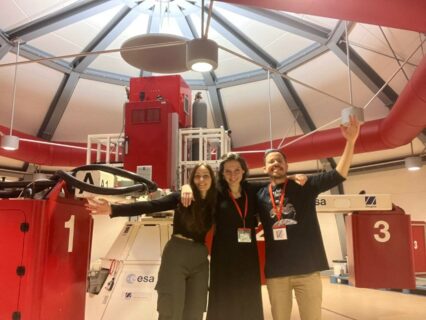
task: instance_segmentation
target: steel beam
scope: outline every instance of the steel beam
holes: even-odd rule
[[[51,140],[62,117],[70,100],[78,82],[80,75],[72,71],[69,75],[65,75],[63,82],[58,90],[54,99],[50,106],[48,111],[41,126],[37,135],[37,137],[47,140]]]
[[[117,85],[128,86],[129,84],[130,77],[126,75],[117,74],[100,70],[88,68],[84,71],[85,72],[80,74],[80,78],[89,80],[102,82],[105,83]]]
[[[237,47],[250,58],[258,63],[262,64],[267,65],[273,68],[276,68],[278,64],[266,51],[261,48],[252,40],[247,37],[244,33],[237,29],[222,15],[213,9],[212,12],[212,16],[211,27],[219,31],[220,34],[226,38]]]
[[[279,63],[278,70],[282,73],[287,73],[299,67],[305,63],[319,56],[325,52],[329,51],[327,47],[320,45],[316,43],[312,45],[292,56]],[[267,80],[267,72],[262,69],[257,69],[259,70],[250,71],[237,74],[220,78],[217,80],[217,84],[218,88],[224,88],[258,81]]]
[[[47,34],[82,20],[110,9],[117,5],[122,4],[121,0],[87,0],[77,2],[55,12],[42,17],[13,29],[9,30],[5,33],[9,34],[9,39],[14,39],[18,38],[26,42]]]
[[[219,2],[214,6],[224,8],[232,12],[257,21],[266,25],[271,26],[302,37],[316,42],[321,44],[325,44],[331,32],[331,30],[309,22],[288,14],[270,10],[257,8],[248,6],[234,5]]]
[[[289,57],[280,63],[277,69],[283,73],[287,73],[316,58],[330,50],[327,47],[316,43],[314,43],[293,55]]]
[[[134,9],[137,7],[131,8],[126,7],[122,9],[115,16],[91,42],[83,51],[84,52],[100,51],[104,50],[139,16],[139,12]],[[75,72],[82,72],[99,56],[95,55],[88,55],[88,56],[77,58],[73,61],[74,69]]]
[[[281,77],[280,75],[276,74],[272,74],[271,77],[286,102],[288,107],[299,126],[304,133],[308,133],[316,129],[316,127],[301,99],[297,93],[294,87],[290,81]]]
[[[22,44],[20,50],[20,55],[25,58],[29,60],[36,60],[46,58],[50,58],[55,57],[50,54],[36,48],[27,44]],[[57,59],[55,60],[47,60],[39,62],[40,64],[60,72],[67,74],[71,73],[72,69],[68,61]],[[12,49],[13,53],[16,49]]]
[[[12,46],[12,45],[9,40],[9,39],[5,33],[0,30],[0,60],[11,50]]]
[[[385,83],[385,82],[358,53],[349,46],[349,50],[350,70],[375,94]],[[345,40],[345,26],[344,22],[339,22],[334,31],[327,45],[327,46],[343,63],[347,64],[347,54]],[[387,84],[378,97],[388,108],[391,108],[398,98],[397,93],[389,86]],[[348,33],[351,27],[352,26],[348,26]]]

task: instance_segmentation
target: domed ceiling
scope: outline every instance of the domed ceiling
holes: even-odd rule
[[[396,0],[387,9],[380,0],[365,1],[363,10],[353,0],[333,7],[330,0],[316,5],[304,0],[284,2],[252,0],[227,1],[175,0],[166,1],[154,0],[94,0],[90,1],[72,0],[3,0],[0,5],[0,132],[7,135],[10,127],[30,139],[66,143],[85,143],[88,134],[115,133],[122,131],[123,105],[127,99],[125,89],[131,77],[158,75],[131,66],[124,61],[118,51],[126,39],[143,34],[169,34],[191,39],[200,37],[203,23],[207,37],[220,45],[218,67],[214,71],[201,73],[189,71],[180,74],[195,93],[200,92],[208,107],[208,127],[222,126],[232,131],[232,148],[247,150],[289,137],[337,128],[342,109],[352,106],[364,108],[366,128],[373,122],[388,118],[401,95],[412,96],[406,92],[415,72],[425,79],[426,24],[418,12],[426,12],[426,3],[416,0],[411,4]],[[367,147],[355,156],[354,166],[399,162],[408,155],[424,153],[425,143],[424,128],[426,123],[424,105],[408,114],[418,113],[417,120],[411,120],[416,129],[398,133],[402,137],[396,146]],[[0,167],[7,171],[27,171],[33,164],[31,159],[21,158],[2,150],[0,154]],[[320,158],[306,157],[291,166],[293,170],[308,171],[335,164],[334,153]],[[14,80],[16,74],[16,99],[13,124],[11,120]],[[54,170],[55,162],[39,162],[42,169]],[[420,100],[426,98],[426,88],[419,86],[416,90]],[[20,46],[19,64],[15,70],[15,62],[18,41]],[[395,12],[402,8],[406,14],[398,18]],[[400,103],[410,104],[409,98]]]

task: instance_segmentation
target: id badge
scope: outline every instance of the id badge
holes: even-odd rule
[[[237,229],[238,241],[240,243],[251,243],[251,230],[248,228],[239,228]]]
[[[287,240],[287,231],[285,226],[277,226],[272,228],[273,234],[273,236],[274,240],[278,241],[283,240]]]

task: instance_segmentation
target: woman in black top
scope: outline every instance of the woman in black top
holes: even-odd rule
[[[214,173],[211,167],[206,164],[200,164],[194,167],[190,177],[190,184],[194,193],[195,202],[186,208],[180,204],[180,193],[172,193],[157,200],[110,206],[106,200],[89,200],[87,207],[93,214],[106,214],[112,217],[123,216],[131,216],[167,210],[175,209],[173,224],[173,234],[163,251],[156,289],[158,293],[157,309],[159,313],[159,320],[201,320],[206,309],[209,269],[207,257],[208,253],[204,243],[206,234],[211,227],[213,212],[216,200],[216,191]]]
[[[256,186],[247,184],[245,180],[248,174],[248,168],[246,163],[237,153],[228,153],[220,164],[218,175],[218,194],[215,215],[215,231],[212,245],[211,258],[211,270],[207,320],[232,320],[236,319],[253,320],[263,320],[263,314],[259,264],[255,230],[258,223],[256,217]]]

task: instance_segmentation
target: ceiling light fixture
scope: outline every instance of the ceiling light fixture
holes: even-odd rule
[[[5,149],[6,150],[11,150],[9,151],[17,150],[19,147],[19,137],[11,135],[3,135],[1,141],[1,148]]]
[[[18,40],[17,45],[16,60],[14,78],[13,90],[12,103],[11,119],[10,130],[9,135],[6,135],[2,136],[1,143],[1,148],[5,149],[6,150],[12,150],[10,151],[17,150],[19,147],[19,137],[15,136],[12,135],[13,127],[14,113],[15,109],[16,95],[17,75],[18,71],[18,61],[20,50],[20,40]]]
[[[207,38],[209,24],[211,16],[212,10],[213,1],[210,1],[210,5],[209,10],[208,19],[206,28],[204,28],[204,12],[205,8],[204,4],[204,0],[201,0],[201,38],[194,39],[187,42],[186,53],[186,62],[187,68],[197,72],[209,72],[217,68],[218,64],[218,46],[216,42]]]
[[[217,68],[218,64],[218,46],[216,42],[212,40],[205,38],[198,38],[187,42],[187,67],[194,71],[201,72],[208,72]]]
[[[420,157],[418,156],[413,156],[405,158],[405,167],[410,171],[415,171],[420,170],[420,169],[422,165],[422,161]]]
[[[412,142],[410,143],[411,147],[411,152],[412,156],[405,158],[404,163],[405,161],[405,167],[410,171],[417,171],[421,169],[422,165],[422,160],[420,156],[415,156],[413,150],[413,144]]]
[[[155,33],[138,35],[129,39],[122,44],[120,51],[122,58],[131,65],[141,70],[158,73],[176,73],[185,72],[189,70],[200,72],[208,72],[218,67],[218,44],[214,41],[207,38],[209,24],[210,20],[213,1],[210,2],[209,12],[206,30],[204,32],[204,0],[202,0],[201,27],[201,37],[192,40],[176,35]],[[167,3],[171,1],[159,0],[160,4],[163,2]]]

